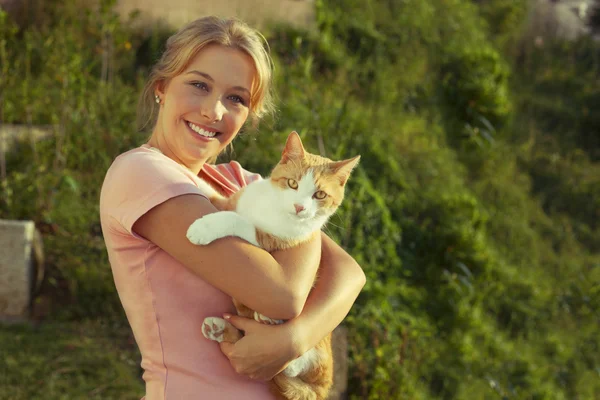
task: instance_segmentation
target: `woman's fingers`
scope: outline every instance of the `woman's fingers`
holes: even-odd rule
[[[253,319],[251,319],[235,315],[227,314],[223,314],[223,318],[229,322],[238,329],[245,332],[251,329],[257,325],[261,324]]]
[[[229,358],[231,357],[231,352],[233,351],[235,344],[233,343],[226,342],[222,342],[218,344],[220,345],[221,350],[226,357]]]
[[[290,333],[285,325],[267,325],[259,323],[251,319],[231,315],[227,320],[235,327],[245,331],[245,336],[235,343],[220,343],[220,347],[223,353],[228,359],[236,372],[258,380],[268,380],[281,371],[295,357],[290,351]]]

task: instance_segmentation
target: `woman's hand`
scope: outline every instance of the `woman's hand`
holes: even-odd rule
[[[284,369],[288,363],[300,355],[297,350],[296,335],[291,325],[286,323],[279,325],[268,325],[260,323],[254,320],[234,315],[225,314],[224,318],[237,328],[245,332],[245,336],[236,343],[220,343],[221,350],[227,356],[236,372],[248,376],[253,379],[268,381]]]

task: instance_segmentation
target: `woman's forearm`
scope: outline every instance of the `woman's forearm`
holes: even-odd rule
[[[348,313],[363,287],[366,281],[365,274],[357,263],[340,247],[334,241],[323,234],[321,260],[318,279],[315,286],[310,294],[300,315],[287,323],[292,325],[294,345],[300,355],[313,347],[324,337],[338,326]]]
[[[319,267],[322,253],[322,239],[320,235],[315,235],[311,240],[289,249],[276,251],[271,254],[276,261],[281,265],[283,273],[290,287],[297,297],[298,307],[298,313],[302,310],[315,280],[316,273]]]

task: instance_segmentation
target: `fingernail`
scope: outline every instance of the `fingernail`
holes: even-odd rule
[[[227,320],[229,320],[231,317],[231,315],[229,314],[223,314],[223,318]]]

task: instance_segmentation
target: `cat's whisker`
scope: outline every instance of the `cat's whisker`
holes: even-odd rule
[[[326,235],[330,237],[333,236],[332,232],[330,231],[332,230],[330,230],[325,227],[324,226],[323,231]]]
[[[336,226],[334,227],[341,229],[339,230],[344,230],[344,227],[333,223],[330,221],[329,221],[326,226],[327,227],[331,226],[329,225]]]
[[[337,213],[336,213],[332,215],[332,218],[336,218],[341,222],[339,223],[343,223],[343,221],[341,215]]]

